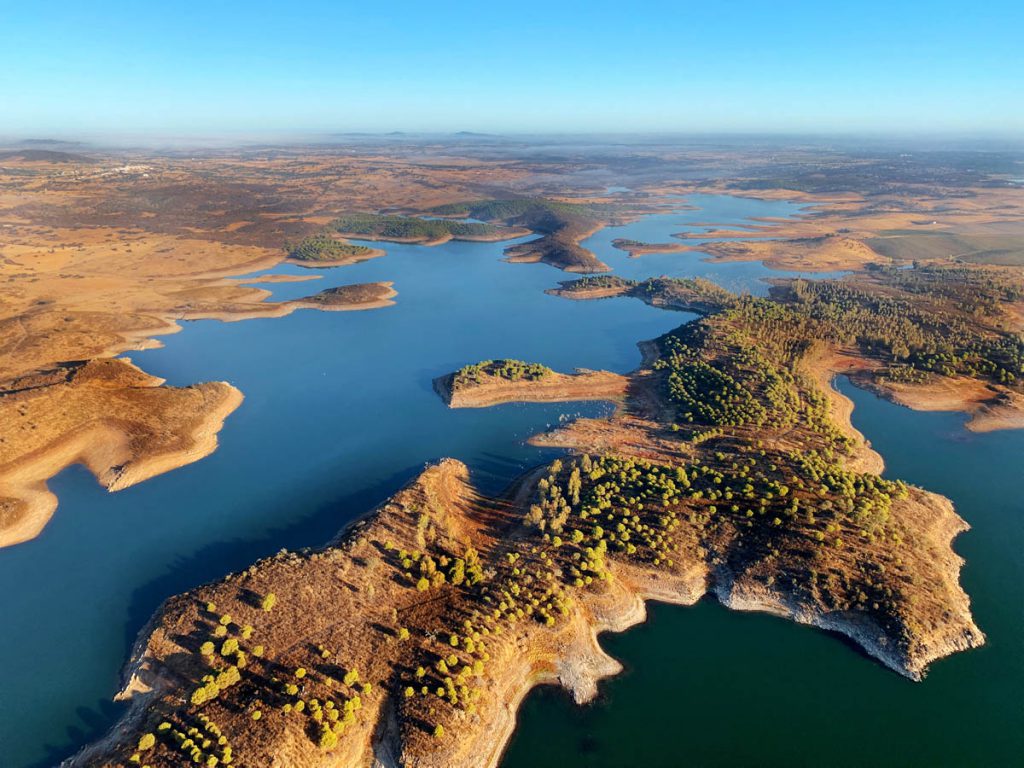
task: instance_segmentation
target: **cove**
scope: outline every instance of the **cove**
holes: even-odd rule
[[[343,284],[391,279],[398,293],[395,306],[366,312],[325,313],[301,310],[285,318],[232,323],[190,321],[180,333],[162,338],[165,347],[128,355],[145,370],[176,385],[226,379],[242,390],[247,400],[226,422],[217,451],[210,457],[115,494],[107,494],[81,467],[72,467],[50,482],[61,506],[38,539],[0,551],[3,627],[0,633],[0,733],[4,766],[27,768],[54,764],[108,729],[120,710],[111,700],[137,634],[165,598],[249,565],[284,548],[318,546],[398,489],[427,463],[449,455],[465,462],[484,491],[498,491],[523,470],[558,454],[526,445],[525,439],[566,417],[601,414],[608,406],[600,404],[508,405],[490,409],[450,411],[431,390],[433,377],[488,357],[517,357],[567,371],[579,366],[628,372],[641,361],[636,343],[671,330],[692,316],[659,310],[627,298],[580,303],[545,295],[544,290],[571,276],[547,266],[503,263],[501,243],[449,243],[434,247],[385,244],[387,256],[348,267],[312,271],[284,264],[270,272],[322,276],[314,282],[270,284],[274,300],[285,300]],[[736,290],[765,293],[763,278],[787,275],[755,263],[706,264],[693,252],[631,258],[609,246],[616,236],[662,242],[678,231],[703,231],[694,224],[741,225],[756,217],[797,215],[803,208],[791,203],[704,195],[687,198],[688,208],[598,232],[584,244],[624,277],[700,275]]]
[[[520,711],[520,722],[502,764],[504,768],[559,766],[798,766],[866,766],[1008,765],[1017,763],[1024,748],[1020,692],[1024,686],[1024,509],[1019,490],[1024,450],[1024,433],[1016,431],[975,434],[965,431],[961,414],[914,412],[875,397],[841,379],[837,387],[855,402],[853,421],[886,460],[886,473],[949,497],[972,528],[953,543],[967,562],[961,577],[978,624],[988,637],[985,647],[938,661],[921,684],[911,683],[869,659],[843,639],[766,615],[731,612],[708,598],[692,608],[651,605],[649,621],[621,635],[602,636],[602,646],[627,667],[625,674],[604,683],[598,702],[580,709],[563,693],[549,687],[533,691]]]

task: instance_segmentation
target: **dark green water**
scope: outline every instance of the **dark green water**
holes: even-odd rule
[[[120,711],[110,700],[119,687],[118,675],[140,628],[166,597],[236,570],[280,549],[317,545],[414,476],[426,462],[450,455],[466,462],[483,488],[496,491],[522,470],[555,454],[524,445],[523,440],[567,415],[601,413],[603,405],[509,405],[487,410],[449,411],[431,390],[432,378],[479,358],[520,357],[564,370],[579,366],[628,372],[640,361],[635,342],[662,334],[688,318],[627,299],[574,303],[542,293],[566,275],[543,265],[511,265],[501,262],[502,244],[449,243],[438,247],[388,246],[388,256],[346,268],[319,271],[315,283],[274,285],[274,298],[285,299],[345,283],[394,279],[399,303],[384,310],[342,313],[298,312],[287,318],[234,323],[194,322],[164,340],[166,348],[131,355],[144,369],[180,385],[207,380],[230,380],[246,394],[244,405],[227,420],[215,455],[119,493],[107,494],[82,468],[70,468],[50,483],[61,502],[53,520],[36,540],[0,552],[0,768],[51,765],[108,729]],[[717,741],[753,744],[755,735],[778,731],[805,698],[789,685],[770,685],[776,697],[753,708],[727,690],[730,684],[763,682],[786,667],[762,656],[771,647],[781,660],[799,658],[790,675],[813,675],[813,661],[848,669],[850,687],[884,680],[887,701],[913,694],[923,703],[904,706],[904,717],[937,705],[943,675],[987,657],[988,650],[941,664],[924,686],[910,686],[830,637],[762,617],[730,615],[709,605],[687,611],[657,610],[651,626],[607,642],[637,670],[608,685],[611,705],[575,711],[544,695],[531,698],[509,762],[587,764],[592,731],[606,734],[606,765],[634,765],[645,748],[650,764],[678,764],[672,752],[697,711],[709,707],[734,726]],[[791,216],[798,206],[737,198],[698,196],[689,201],[700,207],[597,233],[587,244],[625,277],[703,275],[734,289],[764,292],[761,277],[779,275],[756,264],[704,265],[694,253],[628,259],[608,245],[615,236],[659,242],[699,221],[736,226],[755,216]],[[991,652],[1020,651],[1021,626],[980,612],[1022,576],[1010,552],[967,551],[979,541],[973,532],[962,539],[961,551],[973,562],[965,581],[979,608],[979,622],[992,638]],[[932,443],[921,432],[934,416],[899,412],[908,444],[885,447],[878,430],[867,429],[900,475],[945,492],[929,479],[908,475],[897,462],[903,452],[909,461]],[[965,448],[956,460],[957,472],[1006,474],[1022,445],[1017,441],[1006,454]],[[1001,680],[983,686],[972,665],[965,674],[988,699],[962,706],[990,723]],[[992,534],[998,544],[1021,549],[1019,515],[1005,508]],[[1000,674],[1019,688],[1021,674],[1003,656]],[[727,643],[741,643],[725,662],[712,656]],[[1002,734],[1009,732],[1014,713],[1002,706]],[[823,746],[821,726],[801,738]],[[672,695],[657,686],[668,678],[680,685]],[[867,731],[848,748],[866,749]],[[700,690],[695,668],[712,684]],[[275,272],[311,274],[298,268],[282,267]]]
[[[990,766],[1021,765],[1024,743],[1024,510],[1020,491],[1024,461],[1024,432],[973,435],[963,429],[960,415],[911,412],[859,390],[842,380],[838,387],[855,401],[854,422],[886,459],[887,473],[949,496],[973,529],[957,539],[954,547],[968,561],[961,577],[978,623],[989,639],[985,647],[937,662],[923,683],[911,683],[861,654],[844,639],[766,615],[732,613],[709,599],[691,608],[654,605],[649,622],[621,635],[604,635],[601,645],[626,666],[626,673],[603,684],[598,702],[580,709],[555,688],[538,689],[528,697],[502,768],[589,766]]]

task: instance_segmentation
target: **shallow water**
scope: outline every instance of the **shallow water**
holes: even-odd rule
[[[142,368],[179,386],[207,380],[230,380],[246,394],[245,402],[226,422],[216,454],[122,492],[108,495],[81,467],[72,467],[51,481],[61,505],[39,539],[0,552],[3,628],[0,632],[0,764],[17,768],[51,764],[107,730],[120,709],[109,701],[118,688],[118,675],[140,628],[165,597],[242,568],[282,547],[318,546],[349,521],[391,494],[429,462],[448,455],[465,461],[484,490],[497,491],[522,470],[557,454],[522,442],[566,415],[602,413],[606,404],[507,405],[485,410],[450,411],[432,393],[431,379],[480,358],[519,357],[568,371],[577,366],[626,372],[639,364],[636,342],[668,331],[692,316],[658,310],[628,298],[576,303],[542,293],[570,276],[544,265],[511,265],[500,260],[505,243],[449,243],[435,247],[386,245],[387,256],[340,269],[311,270],[285,265],[271,272],[321,276],[315,282],[268,284],[275,301],[298,297],[335,285],[393,279],[398,294],[396,306],[364,312],[299,311],[286,318],[225,323],[199,320],[163,340],[166,347],[130,355]],[[615,237],[662,242],[697,223],[750,224],[750,217],[794,215],[801,210],[796,204],[696,195],[685,201],[697,207],[598,232],[586,244],[624,277],[702,275],[736,290],[765,293],[764,277],[786,275],[751,263],[705,264],[693,253],[629,257],[609,246]],[[691,639],[726,622],[708,653],[727,636],[743,642],[744,654],[773,643],[771,632],[787,634],[779,643],[809,642],[825,663],[850,666],[868,679],[888,674],[827,636],[758,617],[740,617],[703,605],[688,612],[658,611],[651,627],[608,641],[609,647],[628,656],[629,645],[650,634],[680,652],[670,671],[684,675]],[[526,726],[508,759],[522,765],[529,744],[545,745],[532,762],[566,749],[562,762],[587,764],[569,724],[540,737],[538,718],[588,718],[540,695],[527,705]],[[636,695],[659,704],[659,711],[625,715],[614,703],[611,709],[627,742],[663,737],[645,728],[682,706],[641,685]],[[756,711],[715,696],[703,693],[734,724],[779,717],[776,707]],[[1021,576],[984,549],[974,569],[1003,563],[1002,577]],[[637,667],[656,685],[670,670],[644,662]],[[735,662],[706,672],[709,681],[734,679]],[[935,677],[984,655],[984,651],[939,665]],[[743,675],[767,676],[779,670],[763,660]],[[974,467],[981,454],[964,450],[957,466]],[[1000,635],[1003,644],[1021,639],[1019,631]],[[893,453],[918,450],[918,445],[893,445]],[[683,616],[684,626],[662,631],[674,618]],[[908,684],[894,678],[886,684],[901,692]],[[906,432],[918,435],[920,422],[910,420]],[[935,691],[932,681],[911,691]]]

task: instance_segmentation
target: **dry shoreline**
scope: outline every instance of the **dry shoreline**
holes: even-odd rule
[[[322,269],[347,266],[376,258],[382,257],[386,255],[386,250],[376,248],[372,248],[368,251],[358,255],[332,260],[310,260],[298,259],[290,257],[284,259],[282,263],[290,264],[308,269]]]
[[[599,259],[590,251],[582,247],[580,243],[605,227],[605,223],[597,222],[582,228],[572,226],[543,235],[533,240],[506,248],[505,253],[505,261],[512,263],[544,263],[571,273],[595,273],[608,272],[612,269]]]
[[[113,492],[204,458],[217,448],[217,435],[229,415],[242,403],[243,393],[223,381],[182,388],[168,387],[124,360],[102,357],[79,367],[59,367],[26,379],[27,384],[0,394],[0,415],[9,429],[9,437],[23,436],[0,451],[0,548],[26,542],[39,535],[56,510],[59,501],[46,485],[48,480],[72,464],[83,463],[104,487]],[[215,319],[230,322],[253,318],[279,318],[301,309],[328,311],[366,310],[391,306],[397,293],[389,281],[329,289],[311,297],[284,302],[229,306],[224,309],[181,313],[177,320]],[[159,347],[154,335],[181,331],[179,323],[164,318],[164,324],[138,330],[134,339],[125,337],[108,352],[115,355],[126,350]],[[211,394],[190,405],[197,392]]]
[[[898,405],[921,412],[956,412],[965,414],[968,418],[964,424],[966,430],[976,433],[1015,429],[1024,429],[1024,397],[1008,389],[969,379],[948,379],[936,376],[930,383],[909,385],[890,382],[878,382],[870,374],[851,376],[849,380],[857,386]]]
[[[161,380],[151,377],[141,386],[131,385],[124,390],[118,400],[110,402],[110,410],[83,414],[79,425],[70,432],[58,433],[44,445],[0,467],[0,548],[28,541],[39,534],[57,509],[57,498],[47,487],[48,480],[72,464],[83,464],[109,492],[121,490],[160,474],[197,461],[212,453],[217,448],[217,435],[227,417],[242,404],[243,394],[227,382],[215,382],[182,389],[162,386]],[[140,406],[151,409],[154,395],[163,402],[163,409],[178,409],[178,400],[195,400],[191,393],[209,393],[192,406],[181,404],[185,408],[195,408],[195,416],[182,425],[183,432],[169,441],[138,422],[127,421],[118,413],[125,398],[144,399]],[[68,397],[64,392],[56,391],[50,397],[48,389],[64,389],[66,385],[57,385],[29,395],[49,400]]]
[[[433,380],[434,389],[450,408],[482,408],[510,402],[566,402],[596,400],[620,400],[624,397],[628,384],[628,378],[611,372],[580,369],[574,374],[549,373],[540,379],[531,381],[525,380],[511,381],[497,377],[488,377],[486,381],[474,385],[461,387],[453,391],[454,375],[450,374]]]
[[[972,432],[979,433],[1010,429],[1024,429],[1024,397],[1004,386],[965,377],[943,377],[933,373],[925,384],[906,384],[877,380],[874,373],[880,366],[855,350],[820,350],[802,363],[805,370],[829,397],[834,416],[843,424],[842,410],[852,409],[852,403],[828,383],[833,375],[846,375],[853,384],[901,406],[920,411],[960,412],[968,416],[965,428]],[[580,301],[626,296],[632,296],[652,305],[675,310],[707,314],[710,308],[687,296],[668,301],[660,295],[634,291],[634,284],[606,288],[568,289],[561,287],[546,290],[549,295]],[[864,471],[875,471],[876,462],[882,462],[880,458],[866,460]],[[861,435],[850,425],[850,436],[860,439]]]
[[[434,745],[433,751],[411,753],[387,700],[371,702],[379,723],[352,734],[343,751],[329,756],[303,749],[291,756],[290,766],[317,766],[361,763],[371,754],[375,766],[407,765],[411,759],[424,768],[467,766],[497,767],[515,727],[518,710],[526,696],[538,685],[557,684],[569,691],[577,703],[587,703],[597,695],[599,681],[621,672],[621,665],[601,648],[600,635],[606,632],[621,632],[646,620],[649,600],[686,607],[711,593],[728,609],[765,612],[843,634],[894,671],[912,680],[920,680],[927,665],[939,657],[980,644],[982,637],[967,613],[959,616],[965,635],[958,630],[937,636],[927,655],[912,659],[903,658],[880,636],[880,629],[854,616],[809,614],[780,591],[751,589],[730,572],[705,561],[697,561],[675,574],[654,574],[618,562],[606,591],[589,595],[555,636],[530,639],[518,632],[491,647],[502,673],[494,676],[483,727],[473,727],[455,743],[446,740]],[[145,720],[148,705],[172,692],[179,684],[153,653],[163,656],[168,627],[181,623],[169,615],[212,598],[222,605],[234,583],[248,584],[258,573],[255,568],[199,590],[185,603],[178,597],[168,602],[142,631],[126,670],[122,698],[131,702],[117,729],[69,761],[67,766],[108,765],[106,757]],[[321,558],[338,563],[353,541],[371,539],[392,531],[393,505],[387,502],[367,517],[346,527],[345,533],[325,548],[291,561],[289,555],[262,562],[257,568],[281,570],[289,561],[309,568]],[[924,509],[932,509],[936,541],[949,540],[967,527],[944,499],[920,491]],[[397,495],[422,492],[420,488],[466,483],[466,468],[458,462],[447,460],[429,469]],[[458,507],[447,507],[466,492],[457,490],[444,503],[449,514]],[[956,573],[963,561],[952,555]],[[966,601],[955,610],[966,611]],[[524,629],[532,637],[537,630]]]

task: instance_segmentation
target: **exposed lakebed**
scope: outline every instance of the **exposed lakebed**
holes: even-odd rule
[[[522,442],[566,414],[599,413],[604,405],[508,405],[486,410],[449,411],[431,389],[433,377],[484,358],[518,357],[567,371],[577,366],[626,372],[640,361],[635,342],[659,335],[688,318],[628,299],[576,303],[543,294],[565,275],[545,265],[511,265],[500,261],[504,243],[449,243],[437,246],[386,245],[387,257],[341,268],[315,271],[284,265],[274,274],[320,275],[318,281],[268,284],[278,302],[334,286],[359,282],[394,281],[397,305],[380,310],[336,314],[302,311],[281,319],[232,323],[200,321],[163,340],[166,348],[130,355],[142,368],[177,385],[224,378],[243,390],[247,401],[228,420],[214,456],[117,494],[106,494],[82,468],[71,468],[50,483],[62,507],[38,540],[0,552],[0,584],[4,585],[5,632],[0,634],[3,693],[0,697],[0,739],[10,766],[51,764],[107,728],[118,710],[109,702],[134,637],[163,599],[286,547],[316,546],[399,487],[428,461],[449,455],[467,462],[483,490],[496,491],[525,468],[553,455]],[[778,655],[788,657],[791,674],[827,693],[835,687],[817,664],[858,670],[838,682],[883,686],[869,699],[877,710],[903,719],[907,705],[892,714],[890,688],[913,700],[929,696],[933,681],[914,687],[824,635],[765,617],[736,616],[705,604],[695,609],[657,609],[658,622],[621,638],[608,638],[608,647],[629,658],[630,643],[651,635],[670,658],[634,659],[639,672],[608,684],[625,687],[675,726],[663,734],[644,729],[658,718],[618,702],[566,715],[546,692],[532,697],[508,761],[541,763],[557,754],[563,763],[622,765],[615,747],[582,753],[575,725],[549,730],[564,720],[608,712],[607,741],[654,740],[651,764],[686,763],[687,712],[718,712],[735,740],[757,755],[755,734],[784,715],[787,702],[803,714],[788,732],[816,733],[809,763],[832,756],[838,731],[828,710],[803,705],[799,688],[774,688],[770,706],[748,707],[714,682],[726,679],[760,690],[766,672],[778,675]],[[706,276],[733,290],[765,291],[761,277],[784,276],[754,263],[706,264],[693,252],[629,258],[609,245],[617,237],[660,243],[694,222],[735,225],[757,216],[784,216],[800,211],[794,204],[698,195],[686,201],[697,209],[648,217],[628,226],[602,230],[585,243],[620,276],[641,279],[653,275]],[[694,684],[682,672],[707,657],[707,648],[691,645],[687,626],[701,627],[713,650],[729,647],[743,651],[744,673],[727,663],[708,671]],[[926,419],[957,417],[900,412],[906,420],[896,452],[920,453],[927,440]],[[899,475],[951,496],[971,523],[976,522],[961,493],[980,494],[973,486],[955,490],[903,472],[880,438],[865,427]],[[980,553],[977,569],[994,559],[1019,591],[1020,567],[1002,551]],[[649,683],[667,678],[665,663],[681,678],[674,698],[664,697]],[[941,663],[934,674],[990,656],[987,650]],[[804,668],[807,642],[824,651]],[[979,610],[979,621],[998,653],[997,638]],[[1002,648],[1021,639],[1019,623]],[[973,439],[1018,440],[1014,433]],[[964,581],[974,597],[970,564]],[[1021,680],[1016,658],[1003,661],[1013,669]],[[694,739],[707,739],[708,730],[697,728]],[[768,645],[774,655],[757,656]]]

